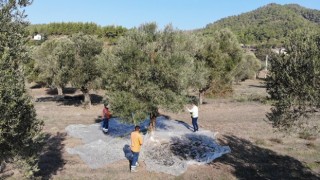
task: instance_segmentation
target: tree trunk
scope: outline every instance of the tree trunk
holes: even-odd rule
[[[6,161],[2,160],[0,162],[0,173],[2,173],[5,168],[5,162]]]
[[[150,122],[149,129],[151,132],[155,131],[156,127],[156,120],[157,114],[155,113],[150,113]]]
[[[204,91],[199,90],[198,99],[198,106],[199,106],[203,104],[203,101]]]
[[[64,95],[63,92],[63,88],[61,87],[57,87],[58,94],[59,96],[63,96]]]
[[[90,94],[88,89],[86,88],[81,88],[81,90],[84,96],[84,106],[87,107],[91,108],[91,104],[92,106],[91,101]]]

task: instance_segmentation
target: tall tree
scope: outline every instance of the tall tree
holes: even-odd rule
[[[73,42],[68,38],[59,38],[57,39],[52,39],[45,42],[33,52],[33,56],[35,60],[35,66],[34,68],[38,70],[39,74],[38,80],[46,83],[58,89],[58,94],[61,95],[63,94],[63,89],[73,76],[73,70],[75,66],[75,46]]]
[[[31,3],[27,0],[9,0],[0,0],[0,20],[1,24],[0,29],[0,150],[0,163],[13,159],[19,160],[15,162],[21,162],[19,169],[25,169],[28,177],[32,176],[33,172],[37,170],[37,162],[42,126],[42,121],[36,119],[36,115],[35,110],[30,98],[27,93],[25,88],[22,64],[29,59],[25,48],[26,38],[25,26],[28,24],[22,19],[26,16],[19,10]]]
[[[180,32],[176,31],[169,25],[162,31],[157,31],[153,24],[144,24],[140,28],[131,30],[127,35],[119,40],[118,45],[114,50],[112,55],[105,56],[104,60],[108,62],[108,69],[104,72],[108,73],[106,82],[107,94],[114,114],[125,120],[136,123],[140,120],[144,120],[149,115],[151,120],[150,125],[152,131],[155,127],[156,118],[160,108],[175,111],[181,110],[186,102],[186,96],[189,83],[189,77],[191,76],[194,59],[187,50],[186,36]]]
[[[237,39],[233,33],[227,29],[223,29],[218,31],[211,37],[207,37],[204,41],[202,47],[197,54],[197,59],[204,62],[209,69],[210,72],[207,85],[199,91],[203,92],[207,92],[208,94],[219,95],[223,95],[232,89],[231,83],[233,79],[233,71],[237,65],[241,60],[243,56],[243,52]]]
[[[307,117],[320,109],[320,51],[319,53],[320,45],[320,34],[312,31],[296,31],[290,35],[290,39],[286,44],[286,53],[279,55],[274,55],[271,60],[270,74],[267,79],[267,91],[274,102],[272,110],[267,116],[274,126],[282,130],[290,130],[304,126],[309,122]]]
[[[75,45],[76,52],[75,59],[76,59],[74,68],[73,77],[71,80],[71,82],[73,85],[81,90],[84,96],[84,104],[90,106],[91,106],[91,101],[89,91],[97,86],[97,80],[101,75],[101,74],[96,62],[98,60],[98,56],[102,52],[103,42],[95,36],[87,35],[80,33],[72,36],[71,38]]]

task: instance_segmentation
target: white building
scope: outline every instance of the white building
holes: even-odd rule
[[[39,34],[38,34],[34,36],[33,39],[34,40],[42,40],[42,36]]]

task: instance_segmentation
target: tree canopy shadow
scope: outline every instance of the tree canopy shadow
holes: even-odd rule
[[[249,87],[262,88],[266,88],[266,85],[249,85]]]
[[[257,146],[245,139],[234,136],[225,135],[221,139],[225,142],[220,144],[226,143],[231,149],[231,153],[217,159],[215,162],[219,162],[223,164],[227,164],[233,166],[235,169],[234,174],[237,178],[242,179],[263,179],[274,180],[287,179],[294,180],[292,179],[313,180],[320,179],[320,175],[313,172],[308,167],[298,160],[292,157],[286,155],[282,155],[275,152],[271,150]],[[214,161],[211,165],[216,166]]]
[[[41,97],[36,99],[36,102],[56,102],[60,104],[60,105],[73,106],[80,106],[83,104],[84,100],[84,96],[82,95],[76,95],[72,96],[68,95],[61,96],[55,95],[56,96]],[[90,94],[91,101],[92,105],[96,105],[101,104],[103,100],[103,96],[98,95],[94,94]]]
[[[67,87],[65,88],[63,88],[63,93],[66,94],[74,94],[77,90],[77,88]],[[58,95],[58,91],[57,88],[48,88],[46,91],[47,94],[50,95]]]
[[[45,87],[47,87],[47,84],[43,82],[36,82],[35,84],[30,87],[30,89],[37,89]]]
[[[65,162],[62,156],[63,152],[64,144],[61,142],[64,141],[67,134],[65,133],[57,133],[56,135],[46,134],[45,139],[44,139],[46,143],[45,144],[42,151],[41,155],[40,155],[38,164],[40,171],[36,173],[36,177],[40,177],[42,179],[51,179],[52,175],[56,174],[57,172],[58,171],[62,169],[65,163]]]

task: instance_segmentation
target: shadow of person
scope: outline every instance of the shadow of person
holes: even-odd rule
[[[130,146],[127,144],[123,147],[123,151],[126,158],[129,162],[129,170],[131,170],[131,167],[133,156]]]
[[[282,179],[288,179],[313,180],[320,179],[320,175],[319,175],[314,172],[308,167],[298,160],[294,158],[287,155],[282,155],[269,149],[264,148],[260,147],[245,139],[234,136],[225,135],[220,139],[225,142],[219,144],[227,144],[232,150],[232,152],[218,159],[214,162],[212,164],[214,167],[219,168],[219,164],[214,163],[219,161],[220,163],[230,165],[235,168],[234,175],[239,179],[275,179],[273,180]]]
[[[187,123],[183,121],[179,120],[175,120],[175,121],[184,126],[189,130],[193,132],[193,127],[191,126]]]

